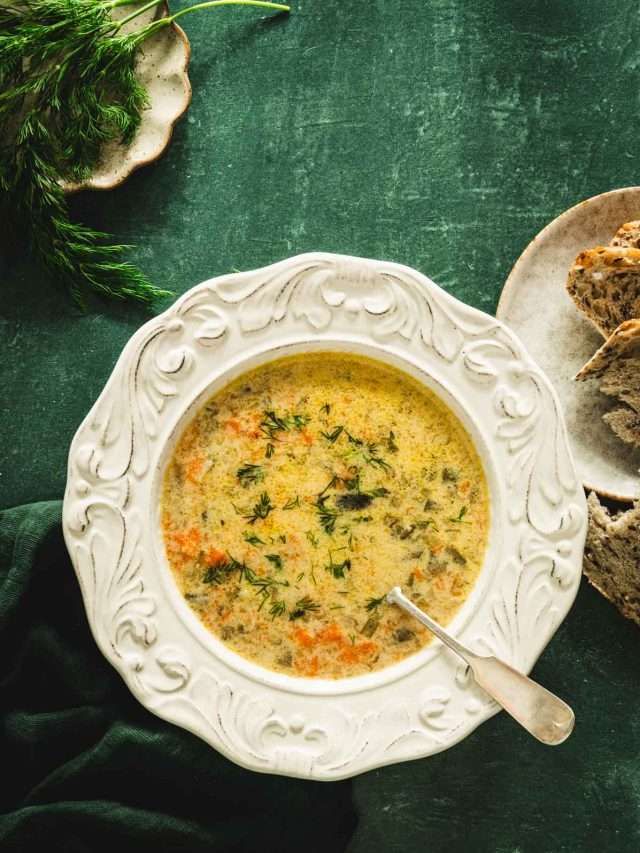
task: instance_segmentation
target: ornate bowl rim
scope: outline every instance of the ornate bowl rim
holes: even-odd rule
[[[253,271],[222,276],[196,286],[136,332],[125,347],[101,395],[77,431],[71,446],[63,514],[64,533],[96,642],[142,704],[156,714],[195,733],[236,763],[257,771],[321,780],[339,780],[383,765],[433,754],[453,745],[499,709],[472,681],[464,666],[437,641],[410,658],[379,672],[337,681],[293,677],[270,672],[234,654],[200,624],[173,584],[159,533],[159,483],[177,436],[206,396],[252,366],[290,352],[335,349],[360,352],[401,367],[434,389],[450,405],[472,434],[487,474],[493,504],[490,542],[480,579],[449,629],[476,650],[494,653],[528,673],[569,609],[578,589],[587,518],[585,497],[573,465],[559,403],[550,384],[513,333],[498,320],[456,300],[423,275],[400,264],[312,252]]]

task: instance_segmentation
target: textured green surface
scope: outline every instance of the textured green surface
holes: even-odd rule
[[[246,10],[217,12],[185,19],[192,46],[193,103],[164,158],[111,193],[80,196],[73,205],[78,215],[138,247],[131,255],[160,285],[182,292],[200,280],[235,269],[249,269],[310,249],[391,259],[420,269],[462,299],[492,312],[503,282],[518,253],[544,224],[572,203],[601,191],[637,182],[640,17],[633,3],[454,0],[301,0],[289,19],[264,21]],[[9,803],[12,809],[40,782],[26,803],[65,802],[40,817],[18,814],[12,849],[24,849],[29,826],[89,839],[97,827],[126,849],[146,849],[152,839],[165,839],[164,849],[254,850],[261,833],[269,850],[389,850],[514,851],[634,850],[640,847],[639,632],[587,587],[535,672],[576,706],[578,727],[568,744],[552,752],[532,742],[501,715],[446,755],[370,773],[355,782],[328,786],[264,779],[233,767],[191,737],[153,718],[138,707],[92,646],[80,609],[78,594],[54,524],[51,557],[33,561],[29,553],[2,588],[1,648],[19,649],[0,678],[10,713],[3,724],[19,774]],[[70,437],[102,388],[123,345],[146,316],[132,306],[98,306],[82,316],[27,264],[0,258],[3,297],[0,315],[2,439],[0,450],[0,505],[7,506],[62,496]],[[13,544],[17,515],[9,514],[3,572],[23,553],[24,541]],[[17,512],[39,531],[46,527],[37,508]],[[238,805],[249,799],[254,827],[246,827]],[[89,850],[80,840],[54,849]],[[119,793],[123,777],[129,781],[126,798]],[[290,810],[290,823],[279,816],[278,808]]]
[[[103,851],[241,851],[245,853],[411,853],[421,851],[454,853],[559,853],[563,851],[630,853],[640,846],[640,691],[638,683],[638,631],[585,583],[574,609],[534,671],[539,680],[560,691],[577,708],[577,730],[563,746],[553,749],[538,744],[503,714],[492,719],[455,748],[431,758],[380,769],[346,782],[314,783],[259,775],[236,767],[192,735],[154,717],[137,702],[91,641],[76,579],[65,551],[59,524],[59,501],[0,511],[0,649],[0,746],[5,784],[0,787],[0,849],[3,853],[48,850],[72,853]]]

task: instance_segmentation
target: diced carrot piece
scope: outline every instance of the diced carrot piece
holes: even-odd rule
[[[329,625],[320,632],[317,636],[317,640],[323,643],[340,643],[345,639],[339,627],[335,623]]]
[[[183,532],[175,532],[170,535],[171,544],[177,550],[187,557],[195,557],[199,554],[201,536],[200,531],[195,527]]]
[[[226,423],[226,427],[231,430],[238,434],[241,432],[241,425],[239,421],[234,418],[230,418]]]
[[[461,482],[458,487],[458,491],[462,493],[462,494],[466,494],[469,490],[472,483],[468,480],[464,480],[466,481]]]
[[[301,433],[302,439],[305,445],[310,446],[314,443],[314,436],[305,428]]]
[[[207,552],[206,557],[207,561],[210,566],[214,566],[218,565],[227,561],[227,558],[225,552],[219,549],[211,547]]]
[[[414,569],[413,574],[414,578],[418,580],[423,580],[425,577],[424,573],[419,569]]]
[[[193,482],[197,482],[200,471],[204,462],[204,458],[196,456],[189,460],[185,465],[187,478]]]
[[[305,630],[301,628],[296,628],[294,632],[294,637],[297,643],[302,646],[308,648],[312,647],[315,643],[314,637]]]
[[[370,641],[366,641],[361,643],[345,647],[340,653],[339,659],[345,662],[353,663],[358,662],[367,657],[377,649],[377,644]]]
[[[314,656],[309,662],[306,668],[306,675],[313,676],[317,675],[319,668],[319,661],[317,656]]]

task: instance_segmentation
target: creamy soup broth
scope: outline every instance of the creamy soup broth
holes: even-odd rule
[[[431,640],[430,632],[383,598],[395,584],[442,625],[449,623],[471,591],[483,563],[489,524],[489,500],[483,469],[471,439],[451,410],[419,382],[391,366],[350,354],[320,353],[286,357],[244,374],[213,396],[181,435],[164,477],[161,514],[165,550],[179,589],[202,623],[233,651],[269,669],[295,676],[341,678],[381,669],[417,652]]]

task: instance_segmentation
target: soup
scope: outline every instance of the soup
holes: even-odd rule
[[[384,597],[395,584],[442,625],[447,625],[470,593],[483,562],[489,523],[489,500],[482,466],[469,435],[445,404],[416,380],[395,368],[364,357],[340,353],[315,353],[282,358],[242,375],[210,398],[182,434],[164,475],[161,516],[166,555],[181,593],[203,624],[233,651],[271,670],[303,677],[343,678],[379,670],[417,652],[431,640],[431,633]]]

